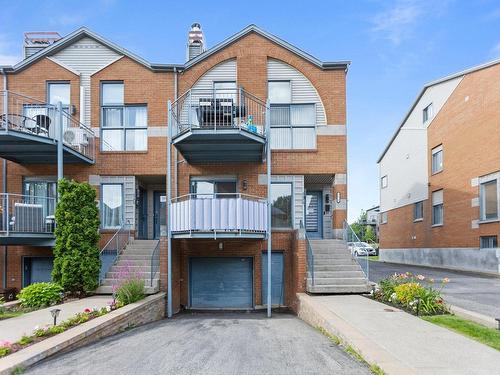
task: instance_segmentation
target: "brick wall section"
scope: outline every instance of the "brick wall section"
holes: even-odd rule
[[[438,145],[443,144],[444,167],[442,172],[429,176],[429,199],[424,202],[424,222],[413,223],[413,205],[399,208],[388,212],[388,224],[380,226],[382,248],[400,248],[413,247],[418,248],[479,247],[479,237],[483,235],[500,235],[500,222],[480,224],[478,229],[472,229],[472,221],[479,219],[479,207],[472,207],[471,200],[479,196],[479,186],[471,186],[471,180],[500,170],[500,87],[500,64],[466,75],[428,128],[428,171],[431,171],[431,150]],[[440,189],[444,190],[444,226],[431,228],[431,200],[432,192]],[[413,233],[418,237],[415,241],[410,238]]]
[[[297,312],[298,305],[297,296],[296,298],[297,293],[305,293],[307,284],[307,246],[305,238],[300,238],[299,231],[296,230],[292,238],[292,286],[293,294],[289,306],[293,311]]]

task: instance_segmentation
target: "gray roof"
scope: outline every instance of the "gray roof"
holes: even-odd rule
[[[300,49],[252,24],[218,44],[211,48],[184,64],[167,64],[151,63],[139,56],[114,43],[85,27],[82,27],[67,35],[58,41],[16,64],[12,66],[0,66],[0,69],[6,71],[16,71],[24,69],[38,60],[43,57],[52,55],[84,37],[89,37],[97,41],[118,53],[128,57],[140,64],[154,70],[183,70],[189,68],[246,35],[252,32],[259,34],[286,49],[298,55],[306,60],[323,69],[348,69],[350,61],[323,62]]]
[[[377,163],[380,163],[392,144],[399,133],[404,124],[419,101],[427,89],[435,85],[457,78],[474,72],[480,70],[487,68],[500,63],[500,58],[492,61],[481,64],[450,75],[425,84],[408,111],[401,122],[398,126],[391,139],[387,145],[377,161]]]

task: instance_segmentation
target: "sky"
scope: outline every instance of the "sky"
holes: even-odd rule
[[[500,57],[500,2],[496,0],[418,0],[294,1],[253,0],[249,2],[227,1],[124,1],[112,0],[84,1],[26,0],[20,1],[0,0],[0,65],[16,63],[21,59],[23,35],[25,31],[57,31],[64,36],[82,25],[152,62],[161,63],[184,63],[187,31],[193,22],[200,22],[209,48],[252,23],[302,49],[323,61],[350,60],[352,64],[349,69],[347,82],[348,140],[348,213],[350,222],[359,216],[361,210],[373,207],[379,203],[377,160],[424,84],[433,80]]]

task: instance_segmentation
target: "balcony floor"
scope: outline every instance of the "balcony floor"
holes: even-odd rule
[[[53,247],[55,244],[55,237],[53,233],[28,233],[10,232],[9,235],[4,234],[0,234],[0,245],[18,246],[24,245]]]
[[[49,138],[33,134],[29,134],[13,130],[9,130],[8,132],[0,131],[0,158],[6,159],[21,164],[57,164],[57,142]],[[70,147],[63,145],[63,153],[64,163],[83,163],[92,164],[93,161]]]
[[[215,130],[211,129],[199,129],[193,128],[178,135],[173,138],[173,144],[190,164],[209,162],[263,162],[265,155],[265,150],[266,140],[264,136],[241,129],[236,128],[220,129]]]

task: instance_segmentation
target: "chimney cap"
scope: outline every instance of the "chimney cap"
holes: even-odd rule
[[[196,22],[192,24],[191,27],[192,29],[196,28],[201,29],[201,24]]]

